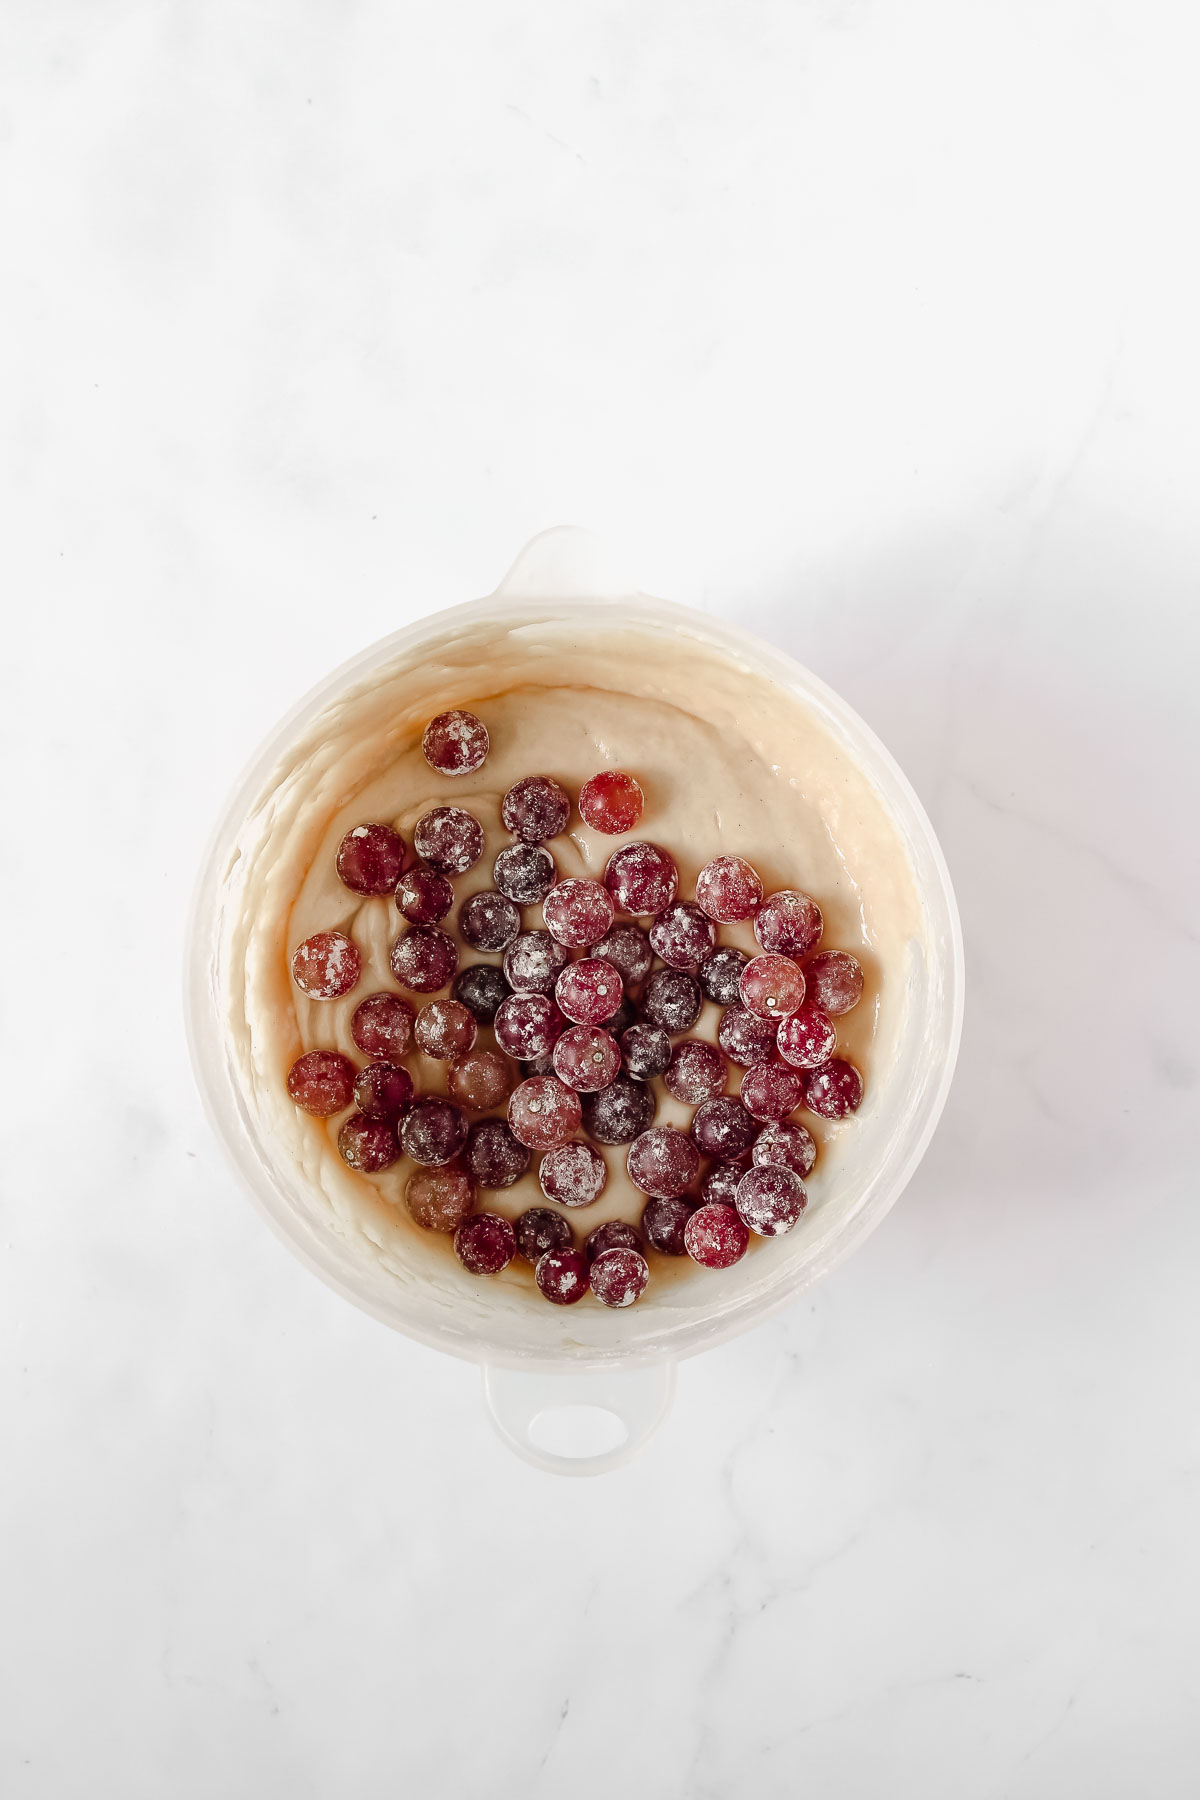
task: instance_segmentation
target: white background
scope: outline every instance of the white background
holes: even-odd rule
[[[5,773],[0,1788],[15,1800],[375,1800],[375,1796],[877,1800],[1171,1800],[1197,1792],[1198,1507],[1197,794],[1200,551],[1195,59],[1186,4],[704,0],[276,0],[7,0],[0,23]],[[333,663],[414,615],[488,591],[532,532],[567,520],[611,537],[646,588],[741,620],[794,651],[859,707],[907,768],[940,831],[963,905],[971,991],[960,1071],[940,1133],[903,1201],[868,1246],[784,1318],[681,1369],[676,1413],[639,1463],[595,1482],[558,1482],[515,1461],[486,1425],[476,1371],[386,1333],[294,1263],[244,1200],[203,1123],[180,1039],[181,922],[203,842],[229,783],[274,719]]]

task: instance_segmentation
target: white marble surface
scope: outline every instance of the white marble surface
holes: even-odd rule
[[[737,0],[616,5],[12,1],[2,23],[3,220],[5,915],[0,1554],[0,1788],[14,1800],[374,1800],[374,1796],[904,1800],[1180,1800],[1197,1792],[1197,1515],[1197,681],[1200,562],[1194,67],[1185,5]],[[868,1246],[786,1317],[681,1369],[675,1415],[640,1462],[594,1482],[558,1482],[516,1462],[488,1429],[475,1371],[385,1333],[293,1263],[244,1201],[203,1123],[180,1040],[180,920],[203,839],[229,781],[275,717],[331,663],[415,613],[488,590],[532,531],[567,519],[611,535],[650,589],[737,617],[793,649],[858,705],[906,766],[941,832],[963,905],[971,989],[960,1072],[941,1131],[906,1197]]]

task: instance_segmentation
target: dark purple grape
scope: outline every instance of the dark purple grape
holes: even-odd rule
[[[703,1002],[700,986],[694,976],[687,972],[668,968],[655,971],[647,983],[641,1003],[644,1020],[674,1034],[690,1030],[699,1016]]]
[[[638,987],[649,974],[653,963],[653,954],[648,937],[638,926],[629,923],[616,925],[594,948],[593,954],[604,958],[616,967],[626,985],[630,987]]]
[[[698,973],[699,984],[707,998],[724,1007],[738,1003],[740,978],[742,971],[750,959],[744,952],[733,946],[721,946],[700,967]]]
[[[569,1223],[561,1214],[548,1207],[536,1207],[525,1210],[515,1221],[514,1230],[518,1253],[528,1262],[535,1265],[546,1252],[553,1249],[564,1249],[572,1246],[572,1233]]]
[[[502,818],[506,829],[526,843],[538,844],[562,834],[569,820],[571,805],[569,795],[553,778],[543,775],[531,775],[520,780],[505,794],[502,804]]]
[[[694,972],[712,955],[717,940],[713,923],[697,906],[688,902],[677,902],[659,914],[650,930],[649,937],[652,948],[668,967]]]
[[[691,1123],[691,1138],[699,1151],[720,1161],[729,1161],[752,1148],[760,1127],[736,1096],[720,1096],[707,1101],[697,1108]]]
[[[651,1125],[656,1109],[656,1101],[653,1089],[648,1083],[636,1082],[625,1076],[618,1076],[610,1086],[596,1094],[584,1095],[582,1105],[582,1117],[584,1128],[597,1143],[613,1146],[629,1143]]]
[[[501,969],[487,964],[473,964],[459,972],[452,983],[451,996],[466,1006],[480,1025],[491,1025],[499,1007],[512,990]]]
[[[557,868],[552,854],[542,845],[518,843],[508,846],[498,854],[494,865],[493,876],[497,890],[520,907],[539,904],[557,880]]]
[[[503,1120],[488,1118],[474,1122],[467,1133],[463,1159],[469,1171],[482,1188],[497,1190],[511,1186],[525,1174],[531,1160],[531,1152],[520,1143]]]
[[[642,1216],[642,1230],[650,1247],[662,1254],[676,1256],[685,1255],[684,1231],[690,1217],[696,1209],[693,1203],[681,1198],[654,1198],[647,1203]]]
[[[358,1113],[352,1113],[340,1128],[338,1139],[339,1152],[350,1168],[363,1173],[381,1172],[399,1160],[401,1154],[394,1123],[387,1120],[367,1118]]]
[[[632,1025],[621,1037],[620,1042],[626,1073],[634,1080],[645,1082],[663,1074],[671,1059],[672,1048],[670,1036],[661,1026],[645,1023]]]
[[[485,890],[474,894],[464,902],[459,912],[459,929],[464,941],[474,949],[485,952],[503,951],[514,941],[521,927],[521,916],[517,906],[499,892]]]
[[[452,1161],[462,1149],[467,1135],[466,1123],[459,1108],[442,1099],[428,1097],[416,1100],[407,1112],[400,1129],[400,1139],[404,1152],[414,1161],[428,1167],[440,1167]]]
[[[354,1101],[360,1113],[370,1119],[381,1119],[394,1123],[412,1100],[414,1089],[412,1078],[407,1069],[384,1062],[373,1062],[358,1073],[354,1088]]]
[[[596,1227],[587,1238],[585,1245],[585,1254],[590,1261],[609,1250],[617,1248],[624,1248],[642,1251],[642,1241],[635,1228],[622,1219],[612,1219]]]
[[[748,1067],[760,1062],[773,1060],[776,1049],[777,1025],[772,1019],[757,1016],[741,1005],[732,1005],[723,1012],[718,1028],[718,1043],[730,1060],[742,1067]]]

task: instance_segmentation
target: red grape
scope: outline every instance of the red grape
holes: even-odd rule
[[[613,902],[607,890],[598,882],[585,878],[569,878],[557,883],[547,895],[542,904],[543,918],[548,929],[558,943],[575,948],[587,948],[599,942],[612,927],[614,916]]]
[[[317,1117],[329,1117],[346,1108],[353,1098],[355,1079],[355,1066],[344,1056],[337,1052],[317,1050],[303,1055],[291,1066],[287,1078],[287,1090],[292,1100],[305,1111]]]
[[[597,1199],[606,1185],[608,1172],[605,1160],[593,1145],[573,1139],[545,1152],[539,1166],[539,1182],[546,1197],[570,1208],[587,1206]]]
[[[653,1127],[640,1135],[631,1145],[627,1155],[627,1170],[630,1180],[643,1192],[655,1198],[674,1198],[683,1193],[695,1180],[699,1172],[699,1156],[695,1144],[681,1132],[669,1127]]]
[[[457,807],[438,807],[423,815],[417,822],[413,837],[413,844],[417,854],[430,868],[445,876],[464,874],[480,858],[484,848],[484,833],[479,821],[469,812]]]
[[[513,1073],[509,1059],[496,1050],[476,1049],[451,1064],[447,1077],[447,1085],[451,1099],[466,1111],[486,1113],[506,1101],[512,1089]]]
[[[670,968],[694,972],[712,955],[716,943],[714,923],[697,907],[690,902],[677,902],[659,914],[650,930],[649,937],[652,948]]]
[[[599,1026],[575,1025],[564,1032],[553,1048],[553,1063],[555,1075],[578,1093],[596,1092],[610,1085],[620,1071],[621,1055],[615,1039]]]
[[[807,1128],[798,1122],[776,1121],[766,1125],[753,1145],[752,1158],[755,1165],[782,1165],[800,1177],[808,1176],[815,1164],[817,1155],[816,1143]]]
[[[474,772],[482,766],[489,752],[489,735],[482,721],[468,711],[455,709],[437,715],[426,727],[422,741],[422,752],[429,766],[446,775],[459,776]]]
[[[581,1125],[580,1095],[554,1076],[535,1076],[522,1081],[509,1099],[508,1120],[514,1135],[531,1150],[552,1149],[567,1140]]]
[[[863,1077],[857,1068],[847,1060],[835,1058],[805,1076],[805,1105],[813,1112],[830,1120],[840,1119],[856,1111],[862,1100],[864,1088]]]
[[[714,858],[701,870],[696,882],[696,900],[709,918],[721,923],[732,923],[750,918],[762,900],[763,886],[761,879],[751,864],[744,859],[733,854]]]
[[[381,1061],[369,1064],[358,1074],[354,1088],[354,1101],[361,1114],[370,1119],[395,1121],[407,1107],[413,1098],[414,1084],[407,1069]]]
[[[584,1025],[599,1025],[610,1019],[617,1010],[623,996],[621,977],[614,965],[597,955],[580,959],[568,965],[558,976],[555,995],[560,1011],[574,1023]]]
[[[701,1206],[691,1215],[684,1229],[684,1246],[692,1259],[703,1266],[714,1269],[724,1269],[733,1265],[745,1254],[749,1239],[747,1226],[733,1207],[709,1202]]]
[[[546,931],[536,930],[521,933],[504,953],[503,968],[506,979],[515,992],[549,994],[553,992],[559,974],[570,960],[567,950]]]
[[[543,994],[533,993],[512,994],[503,1002],[495,1016],[494,1026],[497,1042],[508,1055],[519,1061],[529,1061],[550,1053],[564,1030],[565,1021],[555,1002]]]
[[[501,1272],[513,1259],[516,1253],[516,1240],[512,1223],[507,1219],[490,1213],[477,1213],[464,1220],[455,1232],[454,1247],[456,1254],[469,1273],[480,1275],[492,1275]]]
[[[296,984],[309,998],[321,1000],[337,998],[351,991],[362,974],[360,952],[350,938],[337,931],[323,931],[315,934],[298,946],[291,959],[291,973]]]
[[[754,933],[763,951],[794,957],[804,957],[814,947],[820,937],[823,926],[822,914],[815,900],[799,890],[780,890],[769,897],[761,906],[754,920]]]
[[[817,1005],[805,1004],[793,1015],[779,1023],[777,1041],[780,1055],[792,1066],[801,1069],[813,1069],[827,1061],[836,1047],[836,1031],[830,1018]]]
[[[636,1248],[613,1247],[603,1251],[592,1260],[590,1266],[591,1289],[597,1300],[608,1307],[621,1308],[636,1302],[646,1288],[649,1277],[649,1268],[646,1259]]]
[[[393,941],[390,951],[390,967],[397,981],[412,992],[433,993],[446,986],[456,971],[458,964],[458,948],[454,939],[435,926],[414,926]]]
[[[364,1173],[381,1172],[399,1160],[401,1153],[394,1125],[391,1121],[367,1118],[354,1112],[343,1124],[338,1134],[338,1149],[344,1161],[354,1170]]]
[[[744,1105],[754,1118],[763,1121],[783,1120],[799,1105],[802,1092],[802,1079],[798,1071],[784,1063],[773,1061],[760,1063],[747,1069],[742,1078],[740,1096]]]
[[[357,825],[343,837],[336,856],[336,867],[339,878],[348,889],[363,895],[384,895],[394,892],[402,871],[405,852],[404,841],[396,831],[383,824],[370,823]]]
[[[863,970],[857,960],[850,954],[838,951],[826,951],[812,957],[804,966],[812,1000],[830,1016],[839,1016],[851,1010],[861,998],[864,982]]]
[[[633,829],[641,818],[644,802],[642,789],[634,777],[621,771],[603,771],[589,779],[580,790],[578,804],[581,816],[591,828],[605,835],[620,835]]]
[[[805,1207],[807,1198],[802,1179],[784,1164],[773,1163],[753,1167],[742,1178],[737,1189],[736,1209],[744,1223],[758,1235],[769,1237],[782,1235],[793,1228]]]
[[[428,1230],[452,1233],[473,1210],[475,1202],[475,1185],[469,1173],[461,1167],[417,1168],[406,1183],[404,1198],[408,1211],[418,1225]]]
[[[350,1021],[351,1036],[358,1047],[369,1055],[396,1063],[408,1052],[415,1010],[409,1002],[389,992],[381,991],[367,996],[357,1007]]]
[[[594,954],[607,960],[616,968],[627,986],[636,988],[651,971],[653,954],[647,935],[634,924],[617,924],[594,948]]]
[[[657,915],[672,904],[678,891],[678,870],[673,858],[658,846],[645,842],[634,842],[619,847],[608,860],[604,873],[605,886],[621,909],[635,916]]]
[[[688,1105],[696,1106],[721,1094],[725,1088],[728,1070],[726,1059],[720,1049],[709,1043],[697,1040],[685,1040],[675,1046],[665,1073],[665,1085],[674,1098]]]
[[[754,1015],[778,1020],[794,1014],[803,1003],[805,996],[805,976],[796,963],[787,957],[776,954],[761,954],[747,963],[740,976],[739,993],[742,1004]]]
[[[449,912],[454,900],[453,886],[447,877],[432,870],[418,865],[405,873],[396,885],[395,898],[397,909],[410,924],[430,925],[439,923]]]
[[[417,1012],[414,1033],[417,1048],[425,1055],[438,1060],[449,1060],[467,1055],[474,1047],[478,1033],[478,1024],[470,1010],[458,1000],[442,998],[429,1002]]]
[[[539,1260],[535,1269],[535,1281],[542,1294],[553,1303],[563,1305],[572,1304],[582,1299],[589,1289],[589,1268],[583,1253],[573,1248],[549,1249]]]

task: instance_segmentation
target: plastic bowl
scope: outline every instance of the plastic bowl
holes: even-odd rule
[[[930,822],[904,775],[874,734],[836,694],[789,657],[733,625],[638,594],[607,568],[590,534],[562,527],[533,539],[491,598],[431,616],[372,646],[330,676],[281,722],[238,784],[219,822],[202,868],[188,935],[185,1006],[194,1070],[213,1128],[248,1190],[292,1251],[339,1293],[396,1330],[483,1365],[487,1401],[502,1437],[528,1461],[562,1473],[596,1473],[625,1461],[643,1446],[668,1411],[676,1362],[751,1328],[787,1305],[858,1246],[900,1196],[925,1151],[946,1099],[960,1037],[964,978],[960,925],[949,874]],[[346,1241],[296,1169],[283,1164],[248,1099],[231,1053],[222,1000],[229,972],[229,935],[238,897],[240,848],[246,825],[297,738],[339,697],[398,656],[479,620],[570,620],[585,602],[589,621],[661,635],[665,649],[680,633],[698,639],[790,694],[818,720],[877,792],[909,857],[923,913],[923,931],[908,944],[904,1026],[898,1058],[870,1094],[839,1157],[835,1190],[799,1230],[712,1282],[674,1282],[628,1311],[549,1308],[474,1309],[467,1327],[447,1309],[424,1305],[420,1282],[404,1286]]]

